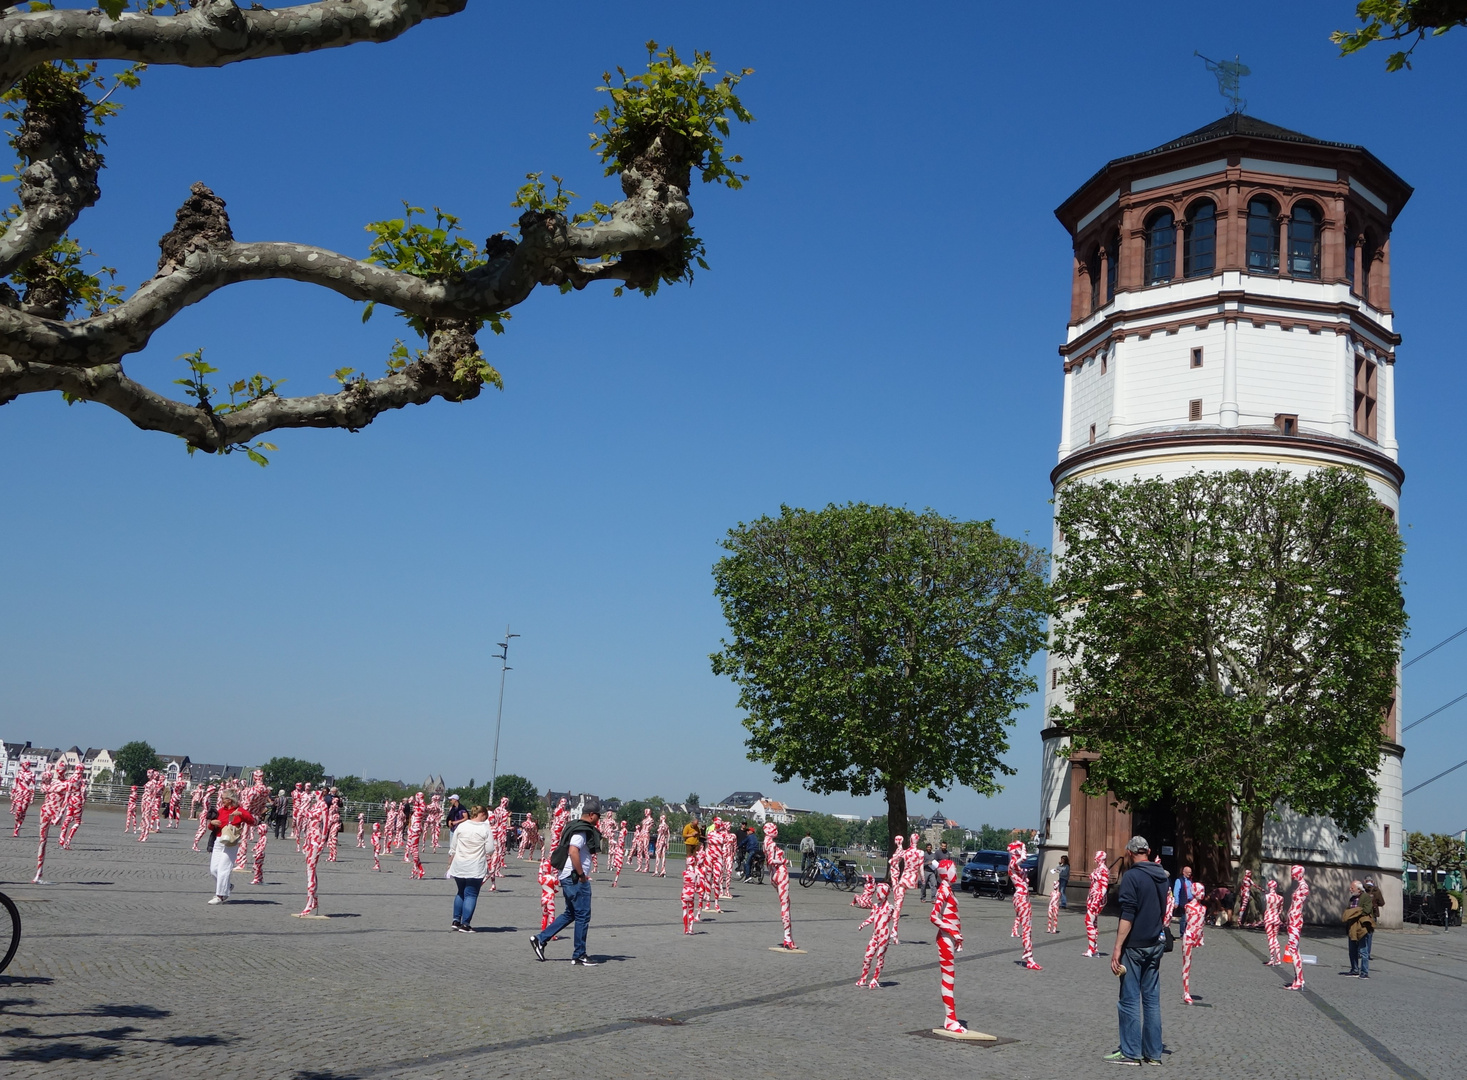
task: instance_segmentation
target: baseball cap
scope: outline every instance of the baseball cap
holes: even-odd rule
[[[1150,852],[1149,844],[1143,836],[1136,835],[1129,840],[1126,846],[1126,851],[1130,853],[1139,853]]]
[[[451,793],[446,797],[451,800],[456,800],[460,797],[455,793]]]
[[[593,796],[586,799],[582,807],[582,815],[592,813],[601,814],[601,806],[599,798]]]

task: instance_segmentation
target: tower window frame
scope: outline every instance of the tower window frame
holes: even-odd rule
[[[1280,267],[1279,209],[1276,202],[1266,196],[1259,195],[1250,199],[1247,205],[1246,267],[1250,274],[1278,275]]]
[[[1202,368],[1204,365],[1204,348],[1200,346],[1194,347],[1190,350],[1190,367],[1194,369]]]
[[[1089,444],[1092,445],[1096,443],[1096,424],[1093,423],[1089,425]]]
[[[1279,413],[1275,415],[1274,422],[1276,430],[1281,434],[1287,436],[1295,436],[1299,434],[1298,421],[1298,414]]]
[[[1311,202],[1303,201],[1293,206],[1287,226],[1288,244],[1287,264],[1289,276],[1297,279],[1318,280],[1321,276],[1321,240],[1323,217],[1321,210]]]
[[[1183,229],[1183,278],[1212,276],[1216,264],[1216,204],[1210,199],[1202,199],[1195,202],[1187,209]]]
[[[1354,418],[1353,428],[1356,433],[1374,441],[1378,439],[1378,364],[1367,356],[1357,353],[1355,357]]]
[[[1175,215],[1168,208],[1156,209],[1146,220],[1145,229],[1144,278],[1146,285],[1164,284],[1174,280],[1176,273],[1176,253],[1177,231]]]

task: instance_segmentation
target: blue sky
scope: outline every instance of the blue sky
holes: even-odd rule
[[[361,433],[283,433],[272,466],[188,455],[174,438],[139,432],[107,409],[30,397],[0,409],[1,525],[10,554],[0,601],[0,735],[44,744],[110,745],[145,737],[161,751],[232,763],[285,754],[320,760],[339,774],[487,777],[497,679],[494,644],[508,621],[516,632],[499,766],[545,785],[633,797],[757,789],[832,811],[880,812],[879,800],[811,796],[745,759],[733,688],[708,670],[723,627],[708,573],[727,528],[786,503],[811,507],[854,499],[934,508],[1047,543],[1068,294],[1068,243],[1051,210],[1107,159],[1148,148],[1217,119],[1227,108],[1194,52],[1244,58],[1249,113],[1322,138],[1363,143],[1417,188],[1393,236],[1399,406],[1412,654],[1467,624],[1461,452],[1464,376],[1455,329],[1463,306],[1467,31],[1427,44],[1414,72],[1386,75],[1383,50],[1341,60],[1327,34],[1350,20],[1351,3],[1188,5],[1061,5],[1039,26],[988,20],[988,6],[795,5],[567,4],[545,11],[481,3],[392,43],[209,71],[152,69],[109,130],[102,199],[76,230],[133,287],[153,273],[157,248],[191,182],[202,179],[227,201],[237,238],[295,240],[364,255],[366,221],[395,215],[403,199],[456,212],[475,239],[512,226],[511,197],[527,171],[558,172],[587,199],[615,194],[586,149],[601,71],[640,65],[648,37],[756,70],[743,95],[758,122],[734,135],[753,180],[742,192],[698,189],[694,204],[713,270],[650,300],[598,291],[534,296],[489,348],[506,391],[386,416]],[[230,289],[187,311],[128,364],[133,376],[160,386],[179,374],[178,354],[198,347],[231,378],[263,370],[297,393],[324,390],[340,365],[378,371],[401,324],[381,313],[364,327],[357,304],[300,285],[253,284]],[[1038,709],[1018,715],[1006,791],[988,800],[958,788],[945,804],[965,824],[1033,825],[1037,814]],[[1467,756],[1467,702],[1408,735],[1407,787]],[[1467,690],[1467,636],[1407,672],[1407,721]],[[1456,776],[1407,798],[1407,828],[1467,827]]]

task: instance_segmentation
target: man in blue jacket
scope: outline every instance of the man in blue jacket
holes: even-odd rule
[[[1131,864],[1121,879],[1117,897],[1121,912],[1111,965],[1113,973],[1121,978],[1118,1006],[1120,1048],[1104,1060],[1124,1065],[1160,1064],[1163,1045],[1159,987],[1160,963],[1165,950],[1164,919],[1168,880],[1165,870],[1149,860],[1149,844],[1143,837],[1135,836],[1127,843],[1125,853]]]

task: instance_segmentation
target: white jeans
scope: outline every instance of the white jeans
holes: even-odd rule
[[[216,840],[210,863],[210,871],[215,880],[215,892],[217,896],[227,898],[232,888],[232,873],[239,845],[227,846]]]

